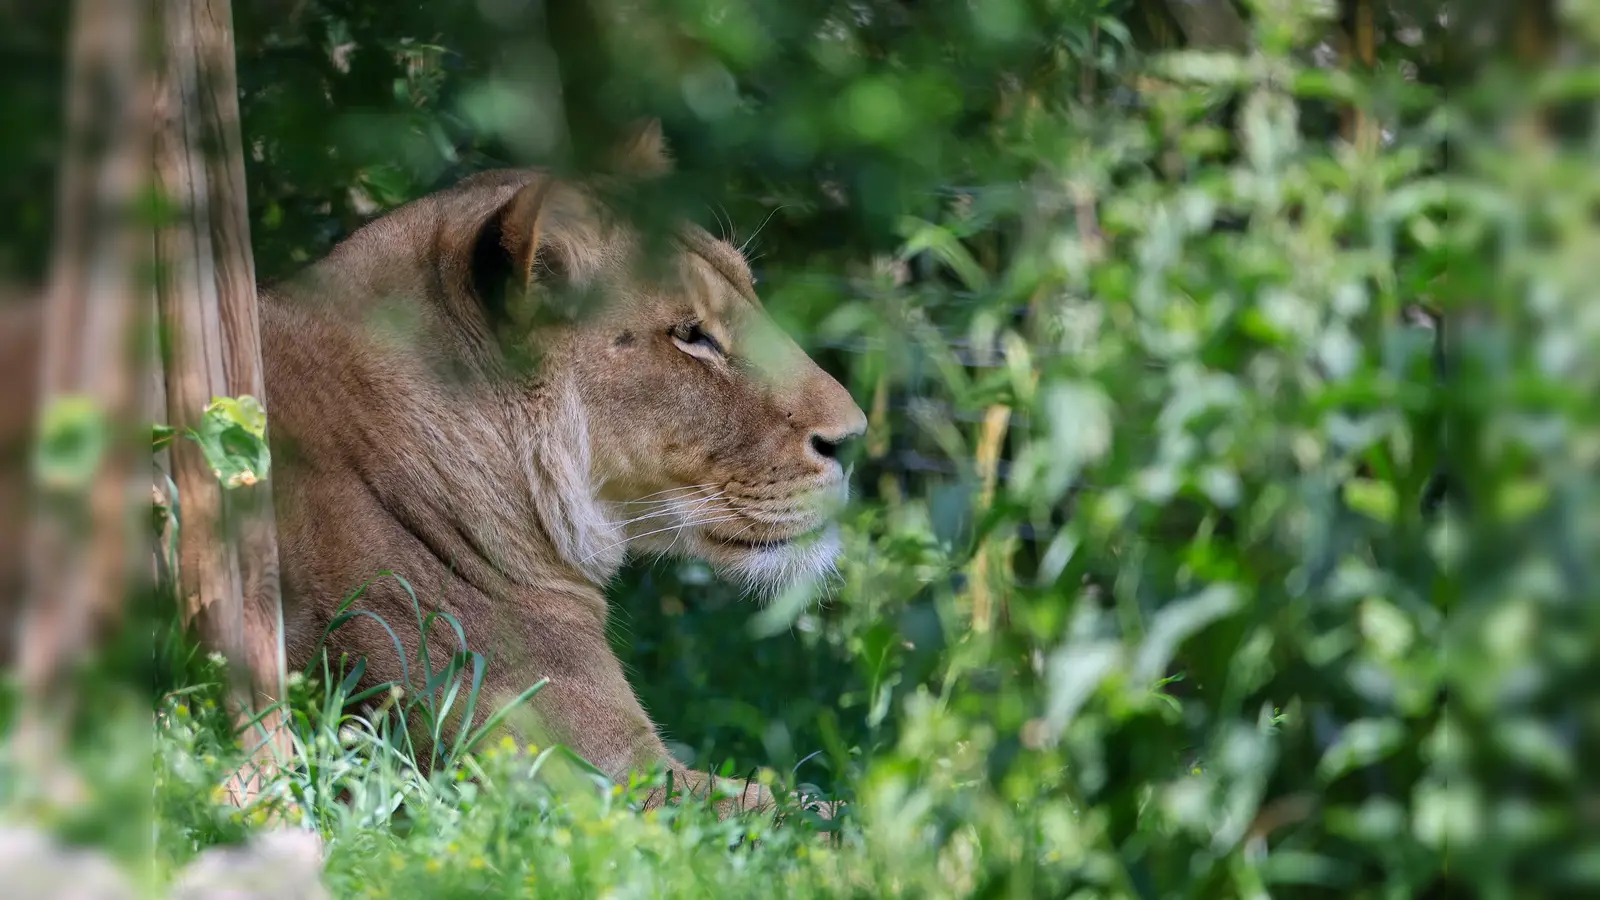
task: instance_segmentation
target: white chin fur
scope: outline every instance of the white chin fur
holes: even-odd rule
[[[781,545],[769,547],[733,547],[709,540],[694,530],[648,538],[635,544],[634,550],[666,556],[698,558],[710,564],[721,578],[735,584],[763,601],[768,601],[799,584],[826,580],[836,572],[835,563],[842,547],[837,525],[830,523],[817,532]]]
[[[821,532],[782,546],[734,551],[722,546],[704,555],[723,578],[738,584],[764,601],[774,598],[795,585],[827,579],[836,571],[835,565],[841,546],[837,525],[829,524]]]

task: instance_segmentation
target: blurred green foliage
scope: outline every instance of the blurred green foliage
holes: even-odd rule
[[[577,172],[641,113],[662,117],[679,165],[665,199],[748,250],[768,308],[871,412],[840,589],[819,606],[754,607],[693,562],[635,566],[616,587],[615,643],[646,706],[696,765],[775,765],[852,803],[835,864],[810,866],[798,838],[773,836],[749,865],[693,855],[741,834],[685,824],[669,842],[636,818],[568,820],[514,791],[421,798],[409,830],[380,813],[354,823],[330,865],[341,885],[442,896],[538,892],[592,896],[763,894],[880,896],[1357,897],[1579,895],[1600,887],[1600,797],[1583,761],[1600,751],[1595,570],[1600,557],[1599,306],[1592,302],[1600,179],[1593,148],[1600,18],[1574,4],[1558,23],[1543,4],[1258,0],[1241,6],[1246,52],[1184,46],[1175,5],[1087,0],[593,0],[585,3],[281,0],[235,4],[254,245],[263,277],[286,276],[371,215],[485,167],[538,164]],[[166,816],[211,841],[201,775],[169,760]],[[1360,43],[1370,14],[1376,66],[1352,65],[1340,48]],[[1511,62],[1510,39],[1542,60]]]

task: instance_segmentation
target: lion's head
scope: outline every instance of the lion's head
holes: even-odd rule
[[[731,245],[690,224],[673,223],[661,238],[616,210],[606,189],[530,171],[484,172],[426,200],[422,211],[392,213],[386,245],[402,234],[432,243],[439,260],[435,286],[417,287],[417,275],[366,273],[367,282],[388,279],[390,294],[428,295],[430,307],[412,331],[441,349],[434,369],[467,367],[495,384],[491,400],[476,393],[470,405],[481,412],[490,402],[528,415],[504,415],[505,449],[525,467],[535,514],[565,562],[595,582],[610,577],[628,550],[698,556],[744,586],[765,593],[831,570],[839,543],[831,520],[848,491],[840,447],[865,430],[865,417],[848,392],[813,362],[764,312],[745,258]],[[505,508],[496,513],[450,498],[478,546],[495,548],[500,559],[536,551],[514,546],[514,497],[477,500]],[[631,145],[620,166],[623,189],[667,167],[658,129],[651,125]],[[452,471],[470,480],[472,466],[495,466],[493,440],[482,431],[457,443],[480,459],[459,461]],[[372,258],[370,246],[330,257],[323,277],[341,277],[340,258]]]

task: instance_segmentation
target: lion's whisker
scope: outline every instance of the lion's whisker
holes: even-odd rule
[[[678,543],[687,530],[680,528],[673,536],[672,541],[662,555],[670,556],[676,549]]]
[[[658,534],[674,531],[678,531],[681,535],[682,531],[691,527],[739,519],[737,515],[728,515],[695,521],[686,521],[662,528],[624,538],[596,551],[591,557],[607,550]]]
[[[741,518],[737,513],[730,515],[716,515],[707,519],[687,519],[682,522],[663,528],[624,538],[599,549],[585,557],[581,562],[587,562],[595,556],[614,548],[643,538],[673,530],[734,520]]]
[[[756,522],[752,520],[743,528],[729,537],[728,540],[735,540],[757,524]]]
[[[701,502],[708,499],[717,499],[721,495],[714,494],[698,498],[691,496],[669,498],[664,500],[644,501],[619,501],[615,505],[625,507],[634,507],[647,509],[672,508],[685,501]]]
[[[713,495],[695,501],[685,509],[675,505],[676,501],[658,508],[652,511],[646,512],[625,520],[617,524],[624,528],[628,526],[652,519],[670,515],[691,516],[702,511],[709,505],[717,501],[720,497]],[[728,512],[738,512],[735,510],[724,510]]]
[[[626,518],[624,525],[651,518],[674,514],[681,514],[698,510],[723,498],[722,492],[717,491],[708,495],[696,497],[692,495],[681,497],[673,497],[661,500],[628,502],[624,501],[616,503]]]
[[[648,499],[652,497],[683,491],[684,492],[691,492],[715,487],[717,485],[713,482],[691,485],[687,485],[664,489],[644,495],[637,499]]]
[[[786,205],[780,205],[772,210],[763,221],[738,249],[742,255],[776,214],[786,208]]]
[[[697,493],[708,488],[716,488],[716,483],[704,483],[704,484],[670,488],[654,492],[632,500],[618,501],[622,503],[639,503],[648,501],[652,498],[680,491],[691,493]],[[653,502],[670,502],[674,497],[666,500]]]

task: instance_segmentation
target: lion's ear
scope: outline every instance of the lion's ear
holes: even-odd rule
[[[542,237],[547,201],[554,183],[554,179],[542,178],[521,188],[500,214],[500,244],[511,260],[513,274],[519,286],[526,289],[547,278],[555,268],[553,255]]]
[[[672,171],[673,163],[667,148],[660,121],[655,117],[635,123],[628,136],[612,151],[608,168],[613,174],[642,178],[648,178],[666,175]]]
[[[529,296],[533,288],[562,278],[566,269],[554,241],[549,240],[550,199],[554,179],[540,178],[520,188],[512,198],[484,223],[473,245],[470,280],[492,326],[517,318],[512,307],[515,300]]]

